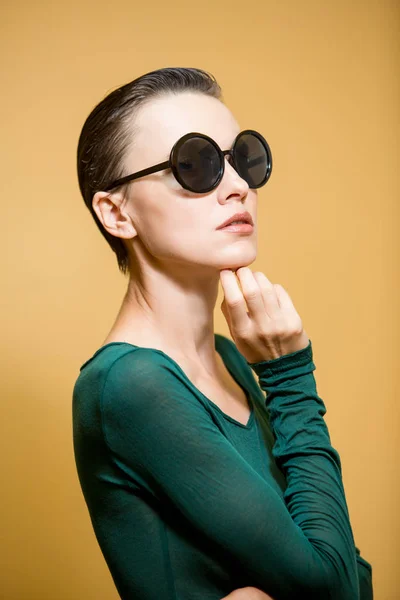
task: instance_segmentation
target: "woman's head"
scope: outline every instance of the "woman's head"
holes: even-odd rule
[[[231,234],[215,230],[222,222],[237,212],[249,211],[256,225],[256,193],[226,160],[224,176],[216,188],[206,193],[194,193],[183,188],[174,177],[170,169],[162,170],[142,177],[106,192],[111,183],[120,178],[168,160],[171,149],[178,139],[189,132],[199,132],[212,138],[222,150],[230,149],[240,129],[234,117],[222,101],[221,90],[213,76],[199,69],[183,68],[167,68],[148,73],[112,92],[96,106],[86,120],[81,133],[78,146],[78,176],[81,193],[100,230],[116,254],[120,270],[125,273],[142,267],[144,263],[152,263],[155,268],[172,268],[210,269],[235,268],[249,264],[254,260],[256,251],[256,230],[250,235]]]

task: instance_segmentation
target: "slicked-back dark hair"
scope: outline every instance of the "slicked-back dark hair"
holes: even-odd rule
[[[122,239],[112,235],[104,228],[92,206],[93,195],[104,188],[113,181],[129,173],[124,173],[124,157],[134,138],[134,127],[133,118],[138,109],[150,100],[164,93],[177,93],[187,91],[194,91],[214,97],[222,101],[222,91],[214,76],[206,71],[195,68],[163,68],[145,74],[111,92],[95,106],[85,121],[79,138],[77,152],[77,166],[79,187],[84,200],[102,234],[116,255],[120,271],[125,275],[129,270],[129,263],[127,251]],[[130,183],[122,187],[124,196]]]

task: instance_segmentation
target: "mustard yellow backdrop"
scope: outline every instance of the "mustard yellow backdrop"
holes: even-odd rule
[[[1,599],[16,600],[116,600],[118,596],[96,540],[77,477],[73,455],[71,413],[72,389],[81,365],[101,345],[116,316],[127,282],[118,270],[116,259],[97,229],[79,193],[75,167],[78,136],[87,114],[108,92],[150,70],[168,66],[195,66],[211,71],[222,86],[225,101],[242,126],[261,130],[271,145],[275,165],[270,181],[259,193],[258,257],[251,267],[287,289],[313,342],[318,390],[325,403],[332,442],[342,458],[344,482],[356,543],[373,567],[375,600],[400,599],[399,554],[399,264],[399,28],[400,6],[396,0],[213,1],[148,2],[91,0],[47,1],[9,0],[0,7],[1,105],[1,175],[2,313],[1,510]],[[230,335],[220,308],[222,289],[215,311],[215,331]]]

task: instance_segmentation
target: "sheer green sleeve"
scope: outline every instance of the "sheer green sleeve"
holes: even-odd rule
[[[360,600],[373,600],[372,575],[372,567],[360,554],[360,550],[355,546],[343,487],[340,458],[336,450],[331,446],[329,433],[323,417],[326,412],[326,407],[317,393],[315,378],[311,373],[316,369],[312,359],[312,345],[311,340],[307,348],[274,360],[248,364],[258,374],[260,387],[266,392],[266,405],[269,411],[270,421],[276,437],[276,442],[272,451],[277,463],[283,471],[288,482],[284,497],[295,522],[301,527],[309,520],[308,502],[296,493],[303,486],[305,474],[310,487],[307,491],[311,502],[316,500],[311,485],[320,486],[319,495],[323,502],[321,519],[312,526],[314,536],[316,531],[319,538],[325,538],[328,544],[327,549],[339,573],[341,565],[349,565],[356,561],[356,575],[353,580],[358,582],[358,591]],[[336,526],[336,536],[331,537],[330,529],[334,531]],[[348,542],[344,548],[342,544],[346,538]],[[324,469],[328,471],[321,477]]]
[[[342,482],[339,455],[331,445],[323,417],[325,410],[323,401],[317,396],[311,342],[306,349],[274,360],[250,365],[258,375],[261,388],[267,392],[266,403],[276,441],[273,448],[275,458],[287,479],[285,502],[240,454],[214,423],[211,412],[197,399],[166,355],[144,348],[136,348],[117,359],[109,369],[102,396],[101,413],[103,431],[110,453],[126,475],[145,486],[161,501],[173,504],[185,519],[211,539],[223,553],[239,561],[253,582],[276,600],[291,600],[302,597],[312,600],[355,600],[360,598],[356,554]]]
[[[361,556],[359,548],[355,546],[356,554],[357,564],[359,584],[359,588],[360,600],[373,600],[372,565]]]

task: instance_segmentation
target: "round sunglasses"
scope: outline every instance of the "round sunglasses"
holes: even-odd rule
[[[231,149],[222,151],[216,142],[207,135],[195,132],[188,133],[178,139],[171,150],[169,160],[116,180],[102,190],[109,191],[134,179],[169,168],[180,185],[187,190],[197,193],[209,192],[218,186],[223,176],[225,168],[224,156],[229,155],[231,164],[237,172],[248,184],[250,188],[255,189],[265,185],[271,175],[272,167],[272,156],[270,148],[264,137],[256,131],[248,129],[238,133]]]

